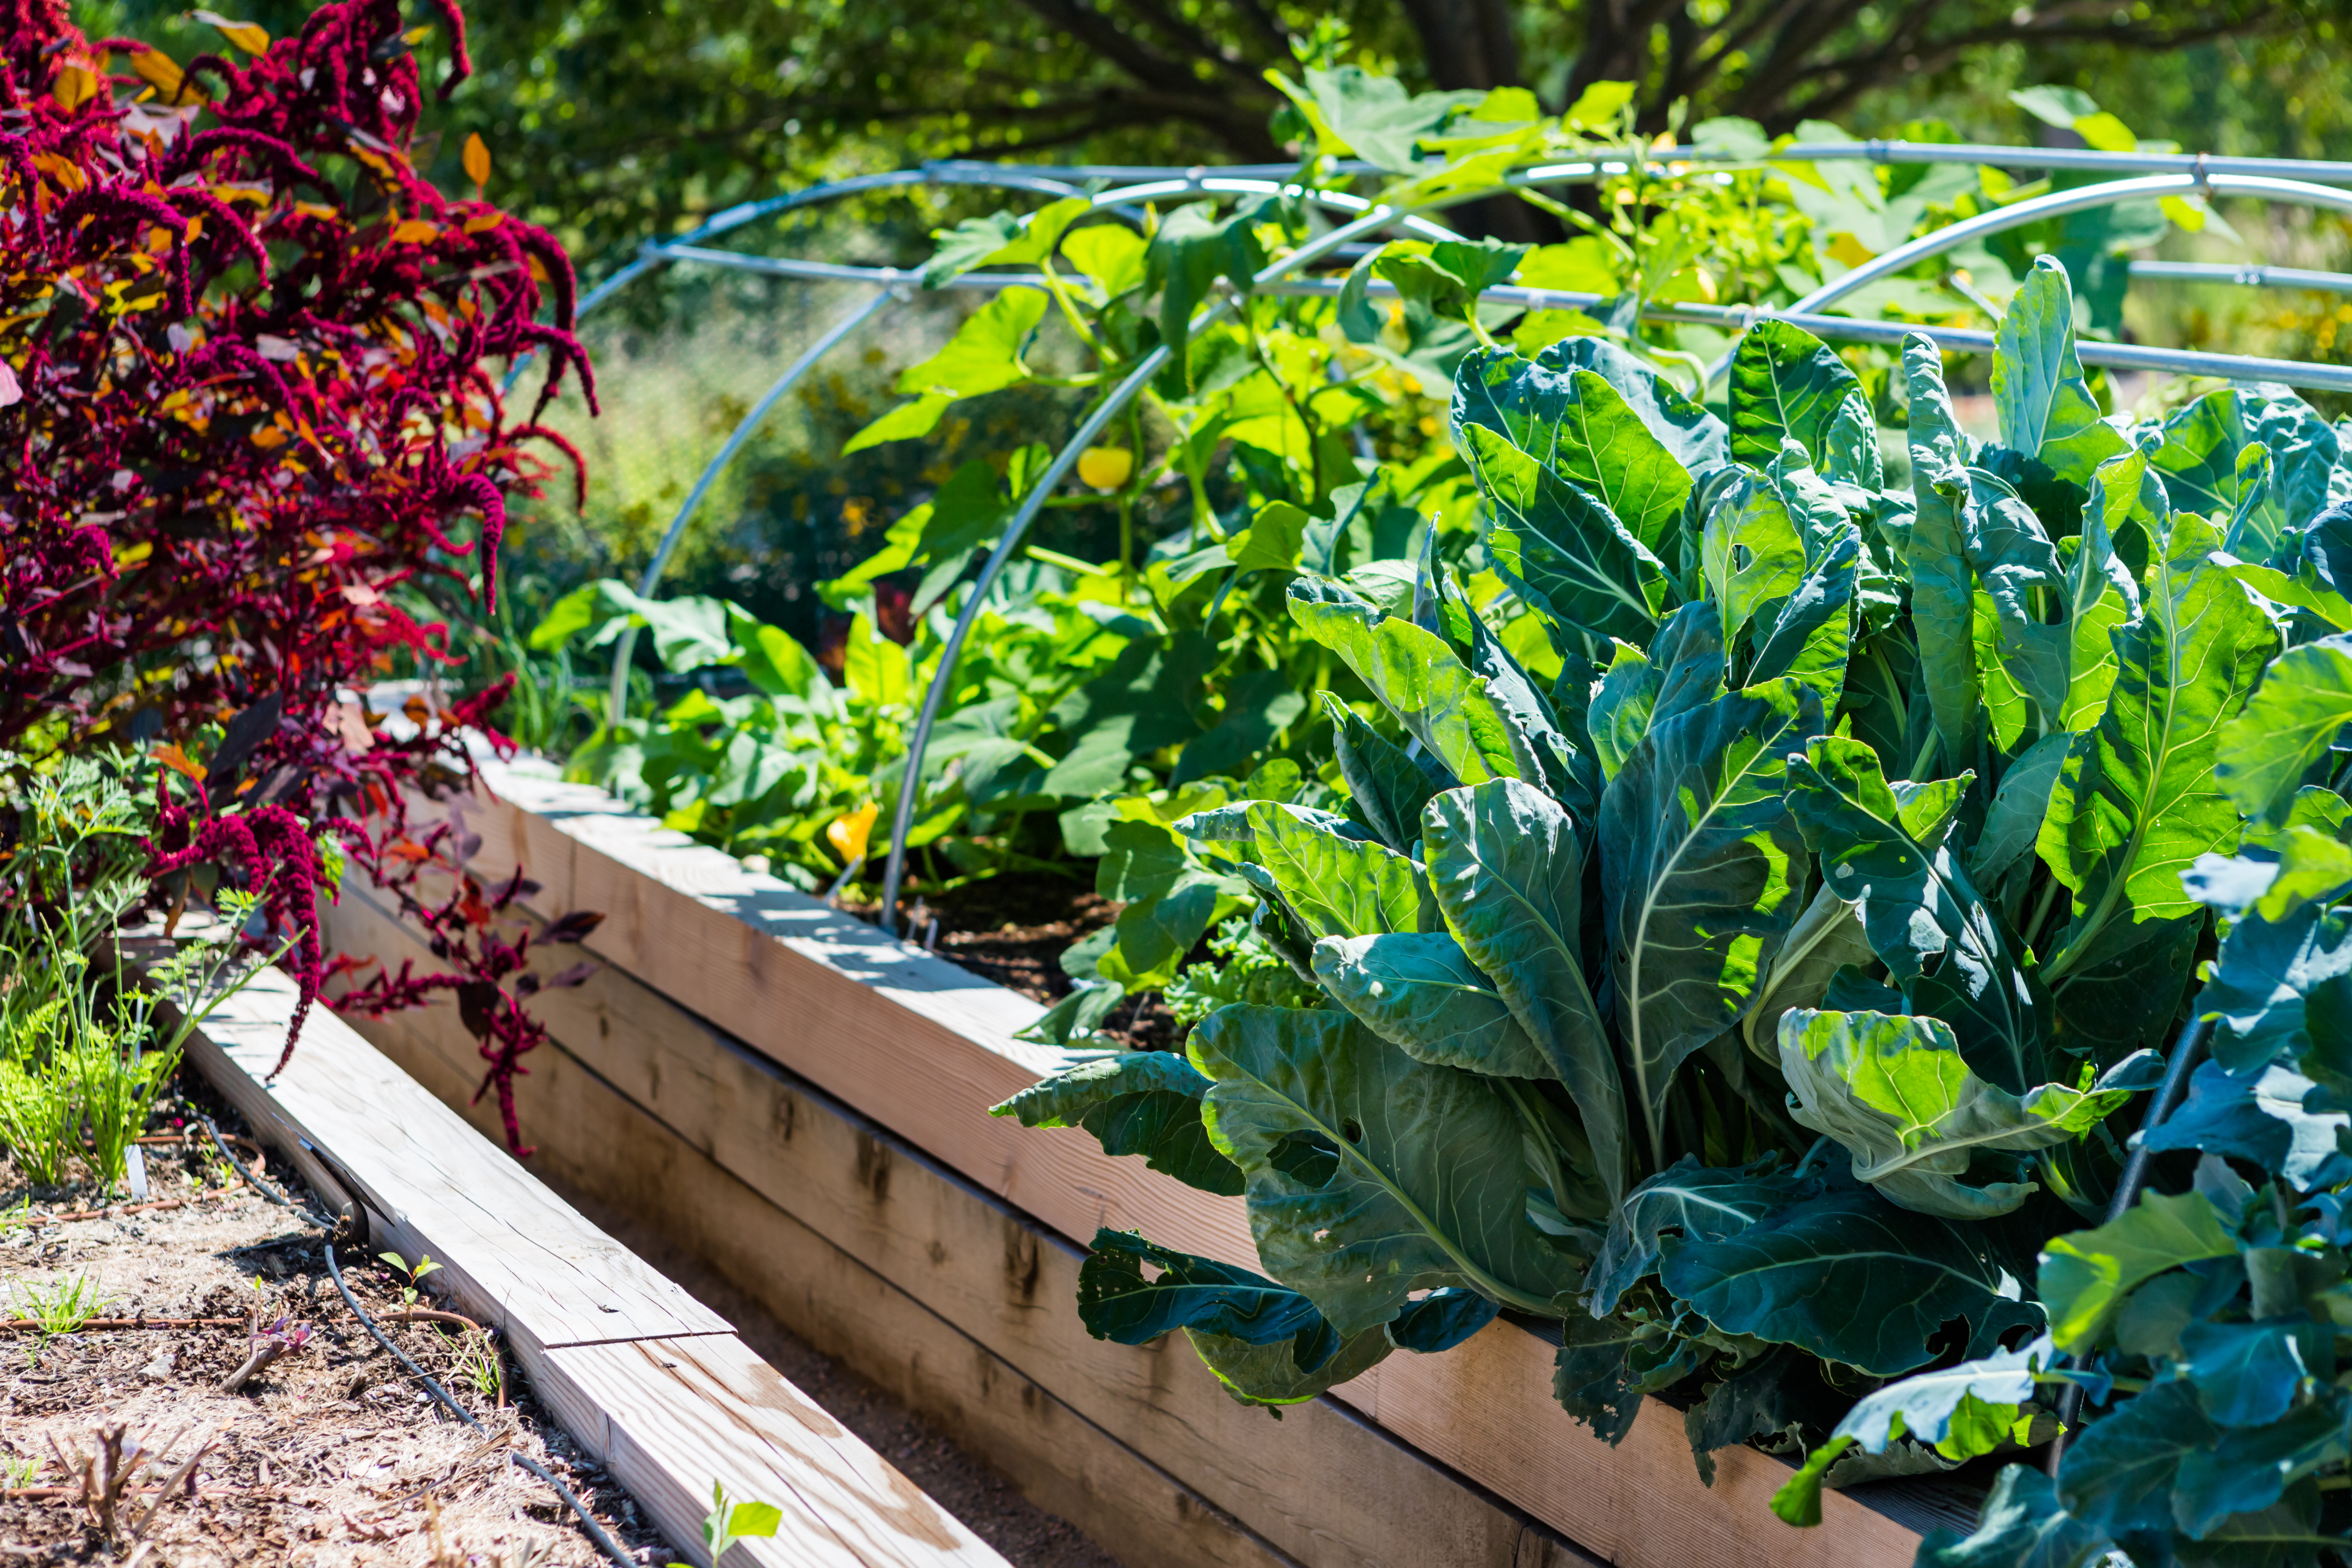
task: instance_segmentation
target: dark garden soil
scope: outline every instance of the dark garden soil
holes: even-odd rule
[[[992,982],[1047,1005],[1068,994],[1073,983],[1059,963],[1066,948],[1115,920],[1125,905],[1101,897],[1081,883],[1046,875],[1015,873],[989,879],[903,903],[914,937],[942,956]],[[1126,1000],[1105,1021],[1099,1032],[1129,1049],[1175,1049],[1181,1043],[1179,1030],[1158,994]],[[878,905],[844,903],[843,909],[870,921]],[[1192,957],[1205,957],[1205,947]]]

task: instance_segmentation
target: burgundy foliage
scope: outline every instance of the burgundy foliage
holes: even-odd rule
[[[526,353],[546,355],[555,374],[591,375],[570,327],[576,291],[568,258],[551,236],[483,202],[445,197],[409,162],[425,84],[397,0],[331,0],[258,56],[228,46],[180,66],[131,39],[87,40],[58,0],[0,0],[0,744],[38,753],[84,744],[169,742],[162,755],[195,785],[184,803],[166,795],[152,867],[157,875],[216,861],[260,892],[309,1007],[324,976],[313,901],[321,873],[313,832],[337,830],[354,866],[372,874],[404,874],[391,848],[408,842],[403,789],[446,794],[471,774],[457,733],[505,694],[423,713],[403,741],[379,734],[352,699],[404,654],[420,668],[451,661],[446,626],[399,608],[436,584],[490,600],[509,497],[538,494],[564,443],[503,405],[496,369]],[[504,985],[507,947],[480,946],[470,926],[451,942],[449,985]],[[522,1024],[497,1022],[488,1086],[509,1109],[514,1058],[537,1039]],[[457,5],[434,0],[452,47],[444,95],[469,71]],[[175,749],[216,723],[228,731],[202,764]],[[515,1000],[499,989],[499,1004],[467,1011],[502,1020]]]

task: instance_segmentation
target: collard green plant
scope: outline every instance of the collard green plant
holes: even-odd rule
[[[1779,1506],[1795,1522],[1818,1518],[1820,1490],[2046,1442],[2069,1384],[2087,1397],[2055,1482],[2013,1466],[1970,1540],[1932,1539],[1923,1562],[2077,1563],[2113,1544],[2139,1561],[2301,1562],[2338,1540],[2347,1418],[2334,1379],[2352,1100],[2352,862],[2337,732],[2352,716],[2337,579],[2352,483],[2324,422],[2280,387],[2224,388],[2147,428],[2103,415],[2076,358],[2067,273],[2036,265],[2001,320],[1993,383],[2000,441],[1961,433],[1932,345],[1905,347],[1909,487],[1885,488],[1885,437],[1839,356],[1782,323],[1747,337],[1719,419],[1614,346],[1591,338],[1468,353],[1456,374],[1452,434],[1480,490],[1480,540],[1463,563],[1422,552],[1407,595],[1304,570],[1286,590],[1292,617],[1359,685],[1333,697],[1330,761],[1274,791],[1158,805],[1148,838],[1164,877],[1240,889],[1257,941],[1313,990],[1209,1013],[1178,1071],[1165,1056],[1101,1058],[1000,1108],[1033,1125],[1080,1125],[1213,1191],[1243,1191],[1265,1278],[1113,1234],[1099,1238],[1090,1328],[1136,1342],[1182,1324],[1241,1397],[1283,1398],[1349,1372],[1349,1349],[1410,1321],[1437,1289],[1561,1321],[1558,1397],[1614,1441],[1654,1392],[1675,1394],[1696,1456],[1746,1440],[1808,1460]],[[2197,1017],[2219,1021],[2184,1107],[2148,1137],[2146,1194],[2103,1225],[2150,1091]],[[1144,1310],[1142,1259],[1169,1305]]]

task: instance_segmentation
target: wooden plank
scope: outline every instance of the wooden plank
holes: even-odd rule
[[[639,1341],[554,1349],[535,1387],[584,1411],[574,1433],[673,1539],[694,1536],[710,1510],[713,1481],[723,1484],[730,1500],[774,1502],[818,1529],[787,1529],[751,1545],[752,1558],[818,1568],[977,1568],[1003,1563],[993,1551],[732,1335]]]
[[[332,1154],[331,1168],[313,1159],[316,1173],[333,1170],[356,1190],[393,1241],[411,1256],[429,1245],[457,1295],[517,1343],[544,1348],[626,1339],[731,1332],[730,1325],[596,1229],[324,1007],[314,1009],[287,1070],[266,1087],[262,1079],[279,1057],[297,989],[289,978],[272,969],[259,974],[212,1015],[190,1047],[206,1076],[236,1083],[239,1111]]]
[[[518,1092],[543,1170],[596,1200],[652,1221],[755,1296],[803,1337],[888,1388],[1012,1476],[1034,1500],[1116,1548],[1136,1568],[1273,1563],[1507,1568],[1574,1560],[1572,1551],[1524,1513],[1487,1497],[1334,1402],[1291,1407],[1281,1423],[1224,1397],[1180,1338],[1147,1348],[1091,1340],[1070,1307],[1083,1251],[609,968],[573,991],[541,994],[555,1045],[537,1055]],[[462,1099],[470,1082],[466,1037],[450,1007],[430,1006],[362,1025],[428,1085]],[[349,883],[332,919],[338,947],[399,959],[410,940]]]
[[[492,799],[463,813],[483,841],[474,862],[485,875],[504,876],[520,860],[541,887],[531,904],[542,915],[589,908],[607,913],[589,950],[1066,1236],[1084,1240],[1100,1225],[1136,1229],[1172,1247],[1255,1266],[1241,1200],[1200,1194],[1131,1161],[1107,1158],[1085,1133],[1036,1134],[985,1114],[986,1108],[1061,1065],[1066,1054],[1011,1038],[1039,1009],[1018,996],[845,916],[595,792],[521,765],[484,768]],[[1787,1475],[1780,1463],[1746,1448],[1718,1453],[1715,1487],[1699,1482],[1675,1412],[1656,1404],[1613,1450],[1550,1400],[1549,1350],[1523,1331],[1500,1322],[1445,1358],[1397,1356],[1337,1392],[1337,1397],[1573,1539],[1628,1564],[1763,1562],[1858,1568],[1910,1556],[1916,1533],[1847,1495],[1827,1495],[1822,1526],[1800,1533],[1781,1525],[1759,1503]]]
[[[812,1404],[738,1341],[728,1323],[593,1226],[330,1012],[315,1011],[284,1074],[263,1080],[280,1052],[298,992],[288,977],[267,969],[218,1007],[187,1041],[187,1061],[220,1089],[266,1142],[290,1153],[322,1191],[350,1190],[368,1208],[372,1239],[441,1260],[436,1279],[468,1313],[504,1331],[510,1352],[566,1427],[612,1464],[675,1547],[708,1565],[699,1531],[712,1479],[740,1480],[739,1500],[773,1502],[786,1516],[776,1538],[747,1542],[743,1561],[773,1568],[1004,1568],[1003,1559]],[[656,1345],[650,1368],[670,1376],[625,1375],[629,1344]]]

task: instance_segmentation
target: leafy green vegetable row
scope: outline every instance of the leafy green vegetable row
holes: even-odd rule
[[[1157,925],[1192,931],[1246,906],[1256,993],[1203,1018],[1185,1054],[1106,1054],[999,1107],[1032,1127],[1076,1126],[1200,1188],[1244,1195],[1265,1278],[1107,1233],[1083,1277],[1081,1310],[1094,1331],[1137,1342],[1181,1326],[1238,1396],[1272,1404],[1309,1397],[1396,1350],[1442,1350],[1504,1307],[1561,1321],[1557,1396],[1614,1441],[1654,1392],[1677,1394],[1696,1456],[1747,1440],[1809,1460],[1780,1505],[1801,1521],[1833,1487],[2047,1440],[2065,1384],[2088,1396],[2055,1484],[2013,1466],[1972,1539],[1930,1542],[1937,1562],[2076,1562],[2116,1543],[2142,1559],[2300,1561],[2341,1531],[2347,1408],[2334,1383],[2337,1316],[2352,1325],[2339,1227],[2352,1085],[2352,852],[2336,737],[2352,715],[2352,481],[2337,430],[2281,387],[2226,387],[2151,427],[2102,416],[2075,356],[2067,274],[2042,261],[2000,321],[1993,381],[1999,442],[1960,432],[1932,344],[1906,345],[1907,485],[1891,486],[1868,398],[1838,356],[1798,330],[1767,321],[1742,342],[1721,420],[1605,339],[1470,353],[1455,375],[1451,434],[1478,485],[1483,557],[1509,590],[1479,604],[1433,548],[1414,571],[1302,572],[1287,590],[1291,618],[1372,700],[1327,699],[1331,765],[1119,803],[1101,884],[1129,901],[1107,961]],[[2220,1019],[2186,1106],[2149,1138],[2156,1177],[2143,1203],[2100,1226],[2147,1100],[2188,1019]],[[1047,1026],[1074,1038],[1097,998],[1082,992]]]

